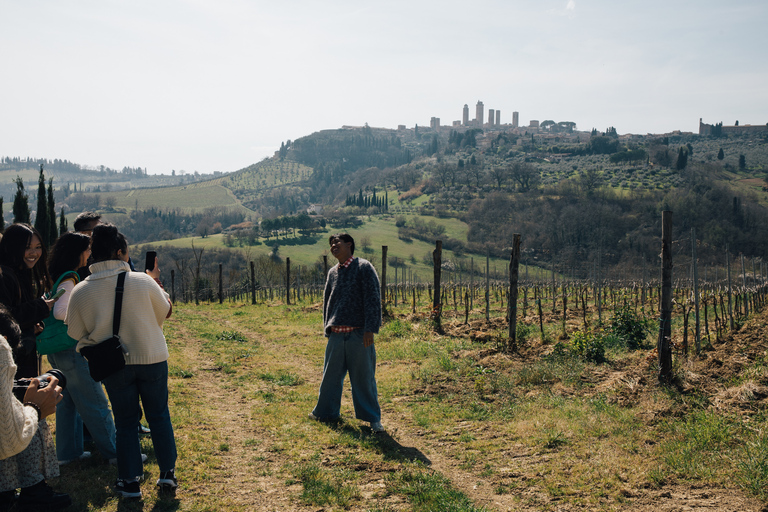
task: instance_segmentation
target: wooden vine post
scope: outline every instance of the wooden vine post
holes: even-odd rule
[[[508,335],[509,341],[507,347],[508,351],[516,349],[517,345],[516,333],[517,317],[518,284],[519,276],[520,248],[520,234],[513,234],[513,242],[509,268],[509,292],[508,296],[509,324],[509,331]]]
[[[442,241],[438,239],[435,243],[435,249],[433,253],[434,281],[433,279],[433,302],[432,306],[433,310],[432,314],[435,330],[442,333],[441,318],[441,276],[442,254]]]
[[[256,303],[256,299],[255,276],[255,269],[254,262],[250,260],[250,278],[251,292],[252,304],[255,305]]]
[[[662,211],[662,263],[661,306],[659,334],[657,347],[659,368],[659,382],[663,384],[670,384],[672,380],[671,330],[672,298],[672,211]]]
[[[288,256],[286,259],[286,304],[291,305],[290,294],[291,272],[290,259]]]
[[[382,256],[381,279],[381,285],[380,289],[381,299],[381,308],[383,317],[388,317],[388,312],[386,306],[386,299],[387,277],[387,258],[388,246],[382,246]]]
[[[219,263],[218,266],[219,287],[218,288],[219,300],[219,304],[223,304],[223,264]]]
[[[692,248],[693,281],[694,306],[695,310],[695,346],[696,354],[701,353],[701,340],[700,317],[700,310],[698,280],[697,250],[696,241],[696,233],[695,228],[691,228]],[[705,316],[705,324],[706,322],[706,314]]]

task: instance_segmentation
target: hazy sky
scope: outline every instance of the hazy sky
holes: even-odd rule
[[[619,133],[660,133],[674,130],[697,131],[700,116],[708,123],[766,124],[768,113],[768,0],[392,0],[372,2],[363,0],[0,0],[0,156],[59,158],[86,165],[146,167],[150,173],[234,171],[271,155],[282,143],[320,130],[367,123],[374,127],[427,125],[434,115],[445,125],[461,118],[463,104],[469,104],[471,119],[478,99],[488,108],[501,109],[501,123],[511,122],[512,112],[519,111],[521,125],[532,119],[576,122],[579,129],[616,127]]]

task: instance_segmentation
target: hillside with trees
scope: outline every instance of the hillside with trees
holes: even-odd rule
[[[53,178],[54,212],[70,219],[83,209],[99,210],[138,243],[226,233],[223,245],[241,247],[264,243],[300,229],[307,244],[320,230],[357,227],[375,217],[396,224],[400,238],[432,241],[439,237],[454,255],[489,253],[505,259],[513,232],[522,234],[525,262],[587,276],[597,264],[618,269],[656,264],[661,210],[673,210],[675,231],[683,238],[694,228],[701,245],[699,258],[713,258],[726,249],[752,257],[766,258],[764,244],[768,228],[768,132],[739,136],[719,133],[709,136],[676,133],[659,136],[620,136],[613,126],[604,131],[578,132],[572,122],[550,122],[537,129],[421,128],[390,130],[365,126],[326,130],[283,143],[275,156],[233,173],[193,183],[153,188],[123,188],[106,178],[153,181],[142,169],[88,170],[66,161],[45,161],[46,173]],[[455,219],[466,224],[466,237],[452,238],[429,227],[434,218]],[[4,158],[3,169],[25,175],[30,202],[36,200],[28,162]],[[105,181],[85,187],[77,182],[103,175]],[[16,194],[15,180],[7,201]],[[309,205],[319,206],[308,216]],[[62,182],[72,172],[72,181]]]

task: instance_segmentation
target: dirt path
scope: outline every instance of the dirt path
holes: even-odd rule
[[[195,378],[183,380],[193,394],[205,398],[205,404],[213,405],[214,410],[200,410],[201,423],[200,428],[210,432],[210,437],[225,440],[229,449],[218,454],[222,462],[210,474],[209,480],[183,490],[188,493],[221,497],[220,510],[284,511],[288,512],[314,510],[318,508],[302,506],[295,497],[300,491],[300,485],[286,486],[285,478],[280,476],[283,466],[288,462],[288,458],[269,450],[270,446],[269,439],[264,439],[265,433],[256,427],[251,418],[251,403],[239,394],[227,389],[220,371],[199,351],[197,343],[186,343],[183,349],[184,358],[191,364]],[[258,444],[247,448],[248,440],[259,440]]]

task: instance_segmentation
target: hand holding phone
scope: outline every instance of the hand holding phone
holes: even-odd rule
[[[149,271],[154,270],[156,262],[157,252],[155,251],[147,251],[146,254],[145,270]]]
[[[57,292],[50,297],[49,296],[49,300],[56,300],[62,296],[66,291],[65,289],[61,288],[57,291]]]

